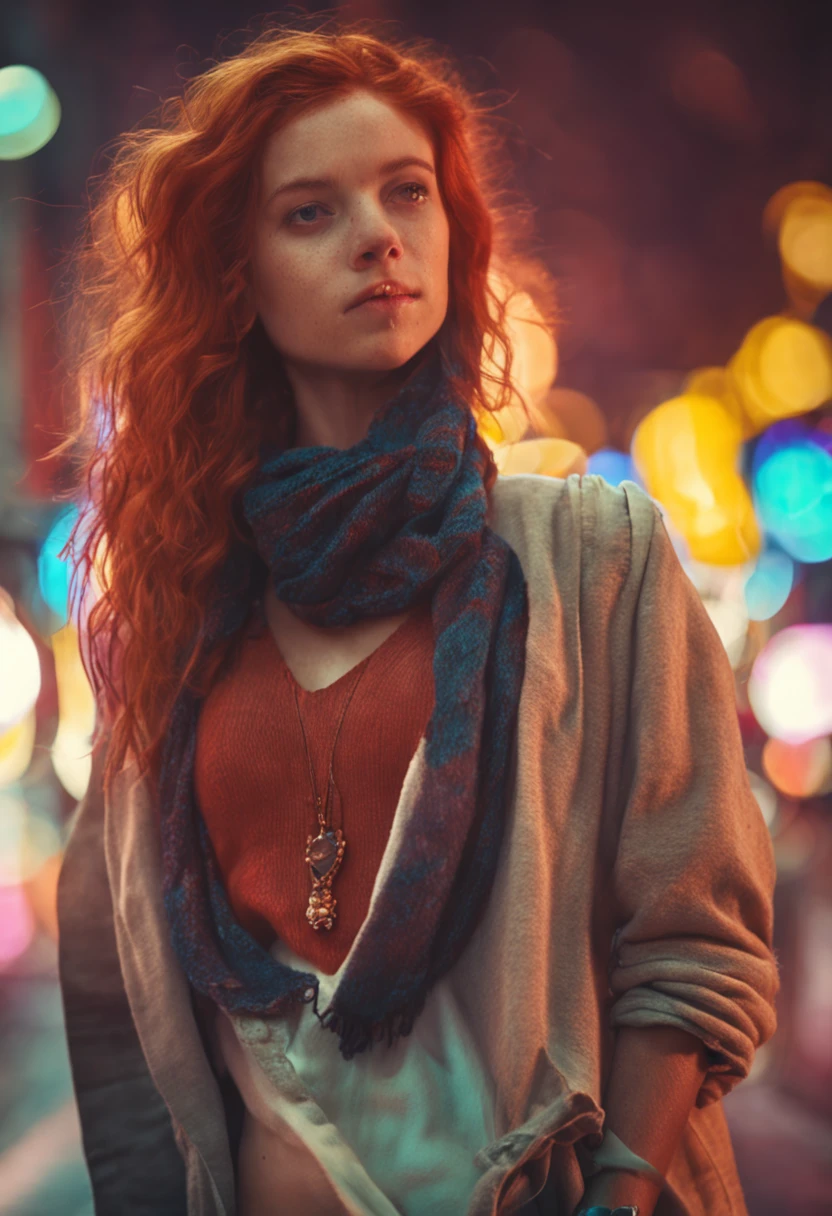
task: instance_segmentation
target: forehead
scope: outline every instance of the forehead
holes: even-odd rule
[[[420,123],[380,98],[366,92],[354,92],[294,118],[280,130],[270,136],[264,148],[263,161],[264,187],[267,193],[297,174],[313,177],[331,176],[346,179],[371,177],[384,162],[412,153],[433,163],[431,142]]]

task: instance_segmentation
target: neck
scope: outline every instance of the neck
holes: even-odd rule
[[[382,371],[344,371],[287,362],[286,373],[292,387],[297,419],[294,447],[325,446],[346,450],[364,439],[374,416],[380,406],[396,392],[407,377],[409,370],[409,362],[398,368]]]

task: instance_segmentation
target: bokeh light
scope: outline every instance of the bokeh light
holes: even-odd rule
[[[777,191],[766,206],[763,218],[763,229],[775,239],[780,257],[784,287],[790,302],[797,315],[811,321],[816,308],[832,288],[832,188],[824,183],[810,180],[802,180],[789,183]]]
[[[31,156],[50,141],[60,125],[61,107],[57,97],[42,73],[29,66],[17,64],[0,68],[0,160],[16,160]]]
[[[804,279],[825,293],[832,291],[832,196],[825,198],[797,198],[790,203],[783,217],[779,234],[779,248],[783,262]]]
[[[61,852],[61,838],[58,828],[46,815],[29,807],[23,797],[9,790],[0,791],[0,885],[13,886],[25,883],[38,871],[45,860]]]
[[[772,829],[775,823],[778,812],[778,802],[777,793],[766,779],[752,770],[747,770],[747,775],[752,792],[757,802],[767,826]]]
[[[632,460],[648,493],[663,504],[695,560],[720,565],[738,565],[757,555],[761,546],[761,537],[751,498],[738,466],[742,436],[738,423],[717,398],[687,393],[666,402],[649,412],[636,428],[631,445]]]
[[[781,610],[787,601],[793,587],[795,575],[794,561],[785,553],[773,548],[769,548],[760,554],[755,567],[745,584],[744,591],[749,620],[762,621],[768,620]]]
[[[823,562],[832,557],[832,436],[812,430],[799,420],[785,420],[768,429],[756,447],[752,464],[752,482],[755,505],[764,527],[791,557],[805,563]]]
[[[489,284],[496,298],[505,305],[505,326],[510,339],[512,351],[511,382],[520,400],[496,412],[479,427],[489,441],[513,443],[523,438],[530,424],[527,410],[543,397],[556,377],[558,364],[555,340],[539,309],[528,292],[519,290],[502,270],[493,267],[489,272]],[[482,368],[490,375],[501,374],[505,366],[505,355],[500,347],[483,351]],[[483,390],[491,403],[495,400],[494,390],[486,377]]]
[[[25,953],[32,941],[35,930],[34,918],[23,888],[19,886],[0,886],[0,968],[4,968]]]
[[[499,471],[504,475],[521,474],[535,474],[563,478],[573,473],[581,474],[587,471],[587,455],[580,446],[565,439],[548,438],[525,440],[505,447],[494,454]]]
[[[91,740],[89,735],[72,730],[60,724],[50,750],[53,767],[62,785],[72,797],[81,800],[88,786],[91,773]]]
[[[639,478],[630,455],[613,449],[602,448],[591,454],[588,460],[588,472],[599,475],[611,485],[618,485],[624,480],[630,480],[638,483]]]
[[[762,765],[767,776],[774,786],[789,797],[805,798],[825,792],[832,788],[832,743],[827,735],[800,743],[790,743],[778,738],[770,738],[764,746],[762,754]]]
[[[822,330],[798,319],[776,316],[763,319],[752,327],[728,365],[751,427],[757,433],[778,420],[808,412],[823,404],[832,394],[832,341]]]
[[[537,436],[565,438],[579,445],[588,453],[592,453],[608,444],[608,423],[598,404],[587,393],[554,384],[542,398],[530,406],[532,426]]]
[[[44,600],[57,617],[62,625],[66,623],[68,616],[68,598],[70,569],[68,561],[58,556],[68,541],[72,529],[78,519],[78,507],[72,506],[60,513],[53,523],[42,545],[38,560],[38,579],[40,590]]]
[[[0,589],[0,671],[3,677],[0,683],[0,736],[16,724],[35,706],[41,687],[41,673],[39,656],[34,640],[15,616],[10,597]]]
[[[748,683],[748,698],[757,719],[768,734],[789,743],[800,744],[832,732],[832,624],[802,624],[788,627],[778,632],[767,642],[754,661]]]
[[[683,388],[683,395],[702,395],[717,399],[737,423],[743,440],[750,438],[754,433],[754,427],[746,414],[732,373],[725,367],[709,366],[695,369],[686,379]]]
[[[682,564],[688,577],[696,588],[733,667],[737,667],[743,658],[745,651],[749,620],[744,592],[744,587],[748,573],[748,564],[737,566],[719,566],[682,558]]]
[[[34,705],[19,721],[0,734],[0,789],[20,780],[28,769],[31,762],[36,734],[36,713]]]

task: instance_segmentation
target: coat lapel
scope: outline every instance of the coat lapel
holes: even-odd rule
[[[135,760],[115,776],[104,825],[105,852],[113,903],[115,933],[125,988],[139,1038],[151,1076],[174,1120],[197,1155],[188,1167],[202,1177],[189,1179],[189,1196],[208,1188],[213,1194],[215,1212],[230,1216],[234,1213],[234,1173],[221,1091],[203,1047],[187,981],[173,950],[163,905],[160,845],[157,822],[146,778],[139,777]],[[201,1211],[210,1211],[207,1194]]]
[[[84,1147],[97,1216],[121,1216],[125,1213],[150,1210],[161,1216],[182,1216],[186,1203],[186,1180],[183,1160],[175,1140],[170,1114],[149,1073],[123,985],[103,843],[105,801],[101,785],[107,738],[93,751],[92,772],[87,792],[78,806],[63,859],[57,894],[59,927],[58,965],[69,1059],[79,1111]]]

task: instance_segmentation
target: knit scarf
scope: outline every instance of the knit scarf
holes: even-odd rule
[[[346,1061],[379,1041],[409,1034],[431,987],[456,962],[476,927],[491,888],[503,834],[509,764],[525,663],[528,606],[525,580],[515,551],[486,524],[488,458],[476,444],[475,420],[470,406],[451,391],[444,354],[429,343],[400,389],[375,412],[365,438],[350,448],[261,446],[257,470],[240,497],[256,547],[234,546],[221,567],[202,631],[206,650],[241,630],[254,597],[256,563],[297,617],[321,627],[401,613],[423,596],[430,597],[434,642],[434,707],[424,735],[426,766],[410,829],[401,840],[394,866],[373,904],[365,930],[323,1015],[318,1010],[318,978],[277,961],[241,926],[232,911],[192,785],[201,697],[187,687],[177,697],[160,761],[159,798],[164,904],[174,950],[192,987],[231,1014],[282,1015],[295,1003],[311,1003],[321,1024],[339,1035],[339,1050]]]

